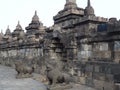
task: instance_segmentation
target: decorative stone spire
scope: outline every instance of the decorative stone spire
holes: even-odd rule
[[[87,6],[91,7],[89,6],[91,6],[90,0],[88,0],[88,2]]]
[[[9,24],[6,30],[5,36],[10,36],[11,34],[11,32],[9,28]]]
[[[41,29],[42,31],[44,27],[45,28],[43,25],[43,24],[40,20],[39,22],[39,18],[37,14],[37,11],[35,11],[35,13],[32,19],[32,21],[25,29],[27,30],[26,35],[28,36],[29,35],[33,35],[38,34],[38,36],[41,32]]]
[[[39,18],[37,14],[37,11],[35,11],[35,13],[32,19],[32,22],[39,22]]]
[[[9,29],[9,25],[8,24],[7,29]]]
[[[19,37],[20,35],[20,33],[24,33],[24,31],[21,26],[19,20],[15,30],[13,31],[12,36],[15,37]]]
[[[66,0],[65,9],[77,8],[75,7],[77,7],[76,0]]]
[[[1,35],[4,36],[3,31],[1,28]]]
[[[66,0],[66,4],[69,3],[76,3],[76,0]]]
[[[85,9],[85,15],[89,16],[90,15],[94,15],[94,10],[92,6],[91,7],[91,3],[90,0],[88,0],[87,5],[87,7]]]
[[[4,35],[3,34],[1,29],[0,37],[0,41],[1,41]]]
[[[22,30],[22,28],[19,21],[18,22],[18,23],[16,27],[16,30]]]

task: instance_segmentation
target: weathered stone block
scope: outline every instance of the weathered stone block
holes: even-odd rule
[[[80,77],[80,84],[81,84],[85,85],[86,83],[86,77]]]

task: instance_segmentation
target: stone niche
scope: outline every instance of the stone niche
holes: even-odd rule
[[[78,59],[87,59],[91,57],[92,57],[92,53],[91,49],[92,51],[92,46],[87,44],[82,44],[80,49],[78,51]]]
[[[102,58],[100,57],[105,58],[107,58],[105,59],[111,58],[111,51],[109,49],[108,43],[102,42],[100,43],[94,43],[93,46],[94,47],[93,50],[93,58]]]
[[[61,60],[63,53],[63,49],[64,47],[62,43],[61,43],[59,38],[54,38],[51,40],[51,44],[49,46],[48,54],[51,60],[52,59],[57,59]],[[56,35],[55,34],[55,36],[56,36]]]
[[[119,57],[120,59],[120,41],[115,41],[114,44],[114,56],[115,62],[119,63],[120,61]]]

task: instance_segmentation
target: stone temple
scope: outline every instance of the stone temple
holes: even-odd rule
[[[77,7],[76,0],[66,0],[63,10],[60,11],[53,17],[54,21],[54,25],[53,25],[49,27],[44,26],[42,22],[40,21],[36,11],[29,25],[25,28],[26,32],[25,33],[19,22],[18,23],[14,31],[10,32],[9,25],[4,35],[1,31],[0,36],[0,63],[3,65],[14,67],[14,62],[17,61],[21,60],[25,63],[29,64],[30,65],[34,64],[36,68],[34,72],[43,74],[45,70],[45,65],[46,61],[54,62],[58,62],[58,67],[62,68],[64,70],[71,70],[72,68],[72,75],[78,76],[80,80],[79,80],[81,84],[92,87],[96,88],[98,90],[120,90],[120,55],[120,22],[115,18],[111,18],[109,19],[102,17],[95,16],[94,9],[91,4],[90,0],[87,1],[87,6],[84,8]]]

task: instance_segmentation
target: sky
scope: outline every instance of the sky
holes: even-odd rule
[[[35,11],[36,9],[40,20],[44,25],[45,26],[49,26],[53,25],[53,16],[55,16],[58,12],[59,11],[63,9],[65,4],[66,0],[1,0],[0,3],[0,30],[2,30],[4,34],[6,30],[8,25],[9,25],[10,30],[13,31],[15,29],[18,22],[19,20],[23,29],[25,30],[25,27],[28,26],[31,21]],[[91,4],[95,11],[95,15],[107,18],[116,17],[119,21],[120,17],[120,9],[119,11],[120,5],[120,0],[91,0]],[[87,4],[87,0],[76,0],[77,4],[78,7],[85,8]]]

